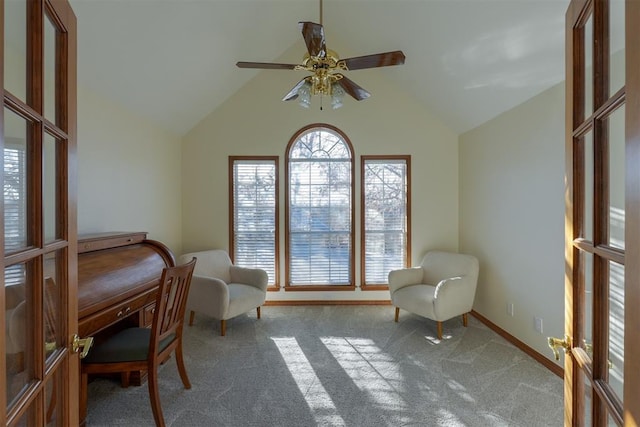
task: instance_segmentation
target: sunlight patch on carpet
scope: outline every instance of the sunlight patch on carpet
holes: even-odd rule
[[[320,337],[323,343],[359,389],[366,393],[379,407],[391,409],[396,411],[406,409],[407,405],[401,395],[404,390],[404,379],[393,357],[381,350],[372,339],[336,337]]]
[[[450,335],[444,335],[443,333],[443,338],[439,339],[435,336],[427,335],[424,337],[430,344],[435,345],[441,344],[443,341],[451,339],[453,337]]]
[[[339,414],[337,409],[330,396],[321,383],[314,370],[295,338],[291,337],[271,337],[277,347],[299,389],[317,422],[319,425],[346,426],[345,422]]]

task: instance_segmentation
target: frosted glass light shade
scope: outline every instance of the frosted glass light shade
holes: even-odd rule
[[[333,84],[332,87],[332,96],[331,100],[332,108],[335,109],[339,108],[343,106],[343,100],[345,93],[345,92],[341,85],[337,84]]]
[[[298,100],[299,105],[305,108],[309,108],[311,104],[311,84],[308,82],[304,82],[306,83],[302,85],[298,91],[298,96],[299,102]]]

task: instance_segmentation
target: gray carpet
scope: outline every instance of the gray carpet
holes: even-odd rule
[[[160,390],[164,415],[168,426],[464,426],[561,426],[563,422],[562,380],[470,316],[468,328],[464,328],[460,318],[444,322],[444,338],[439,342],[435,337],[435,322],[401,311],[399,324],[393,321],[393,308],[389,306],[297,306],[293,307],[263,307],[261,320],[257,320],[254,311],[227,322],[227,337],[220,337],[218,321],[198,315],[193,327],[186,326],[184,348],[192,390],[183,390],[173,358],[161,367]],[[110,379],[96,379],[90,383],[87,426],[137,426],[154,425],[146,386],[123,389]]]

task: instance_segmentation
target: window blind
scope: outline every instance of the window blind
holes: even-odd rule
[[[276,263],[276,192],[277,174],[275,160],[233,160],[233,220],[233,247],[234,263],[239,266],[264,269],[268,273],[270,285],[275,283]]]
[[[407,251],[407,229],[408,219],[407,204],[408,196],[407,192],[408,184],[407,161],[403,159],[365,159],[363,163],[363,186],[364,210],[363,214],[364,232],[364,276],[363,280],[365,284],[386,284],[388,280],[388,274],[390,270],[406,267]]]

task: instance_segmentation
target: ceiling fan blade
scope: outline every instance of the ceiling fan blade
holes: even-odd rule
[[[311,57],[317,57],[322,58],[326,57],[326,51],[324,31],[323,26],[319,24],[307,21],[299,22],[299,24],[308,52]]]
[[[236,66],[240,68],[246,68],[269,69],[280,69],[293,70],[298,65],[294,64],[273,63],[251,62],[243,62],[241,61],[236,63]]]
[[[345,59],[343,60],[349,70],[354,70],[388,66],[405,64],[405,56],[403,52],[398,50],[399,51],[395,51],[375,54]]]
[[[354,98],[359,101],[369,98],[371,94],[363,88],[348,78],[341,74],[336,74],[343,77],[339,79],[334,83],[341,86],[345,91],[347,93]]]
[[[298,92],[301,86],[303,86],[309,79],[310,81],[310,77],[305,77],[296,84],[285,96],[282,100],[284,101],[288,101],[295,100],[298,96]]]

